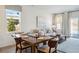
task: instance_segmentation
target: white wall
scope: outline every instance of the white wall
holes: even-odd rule
[[[36,28],[36,16],[38,16],[38,20],[41,19],[42,19],[42,22],[46,21],[44,22],[48,24],[45,25],[50,26],[51,26],[52,22],[52,14],[44,12],[46,11],[44,10],[42,10],[33,6],[21,6],[23,7],[22,10],[22,31],[27,32],[31,30],[32,29]]]
[[[11,37],[7,31],[7,22],[5,12],[5,6],[2,6],[1,4],[0,9],[0,47],[8,46],[9,45],[13,45],[14,43],[13,37],[12,39]]]
[[[36,13],[33,7],[29,6],[22,6],[22,19],[21,23],[22,27],[21,26],[22,30],[22,31],[27,32],[34,28],[36,28]]]

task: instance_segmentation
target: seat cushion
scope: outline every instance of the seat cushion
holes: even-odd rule
[[[45,53],[49,53],[49,47],[47,45],[43,45],[43,46],[38,48],[38,51]],[[54,52],[55,50],[55,48],[51,48],[51,52]]]

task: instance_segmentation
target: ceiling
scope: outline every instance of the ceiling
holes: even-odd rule
[[[33,7],[41,11],[45,12],[46,10],[46,12],[57,13],[70,11],[77,10],[79,10],[79,5],[30,5]]]

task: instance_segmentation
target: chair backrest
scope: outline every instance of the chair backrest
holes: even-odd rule
[[[22,38],[20,37],[18,38],[14,38],[16,43],[17,44],[21,44],[22,40]]]
[[[58,41],[56,40],[52,40],[54,39],[48,41],[48,46],[51,48],[56,48],[58,43]]]

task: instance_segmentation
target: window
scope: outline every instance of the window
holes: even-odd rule
[[[21,20],[21,12],[19,11],[14,10],[6,9],[6,13],[7,23],[8,24],[7,27],[9,32],[14,31],[20,31],[21,30],[20,26]]]

